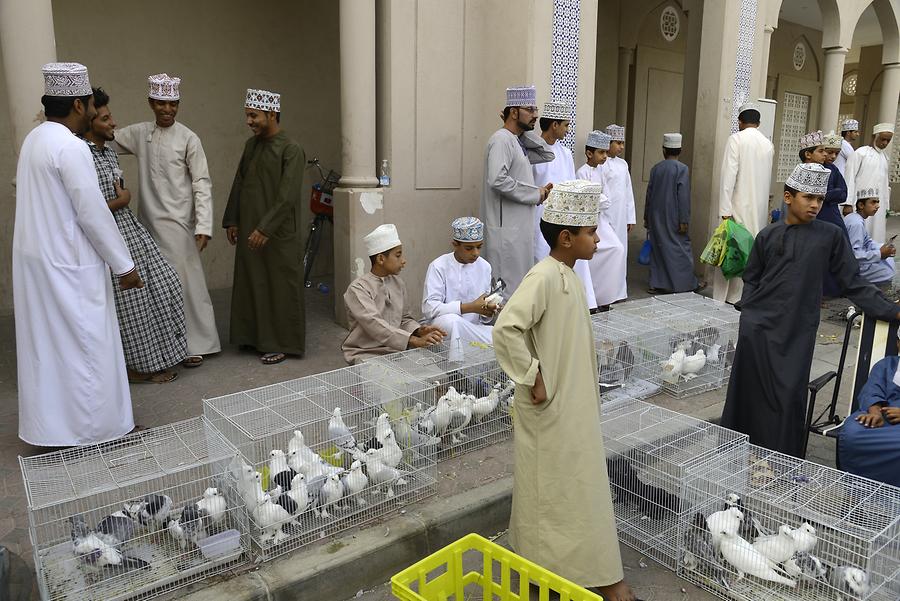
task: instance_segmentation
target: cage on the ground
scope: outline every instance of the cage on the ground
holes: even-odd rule
[[[443,344],[396,353],[375,359],[370,362],[398,370],[409,377],[429,383],[430,396],[423,406],[414,408],[418,433],[438,438],[436,459],[440,460],[491,445],[509,438],[512,428],[510,409],[515,386],[499,366],[492,347],[476,342],[460,342],[454,346]]]
[[[28,503],[29,528],[40,595],[45,601],[149,599],[246,562],[250,542],[244,505],[224,497],[227,467],[237,451],[201,417],[128,435],[111,443],[78,447],[31,457],[19,457]]]
[[[724,314],[718,307],[697,305],[689,308],[680,306],[655,298],[620,304],[611,313],[620,315],[617,319],[629,318],[643,325],[643,332],[638,334],[634,344],[649,357],[657,360],[659,379],[663,391],[677,398],[684,398],[722,387],[727,383],[737,339],[737,323],[723,318]]]
[[[204,413],[241,453],[231,468],[226,491],[230,498],[247,503],[254,560],[266,561],[325,537],[365,523],[433,494],[436,482],[433,438],[411,436],[409,424],[417,406],[424,406],[432,394],[430,386],[386,366],[368,363],[215,398],[204,400]],[[382,471],[371,458],[372,454],[388,465]],[[384,433],[390,430],[393,442],[384,443]],[[331,495],[320,497],[321,490]]]
[[[686,494],[693,501],[694,513],[684,514],[681,545],[684,552],[679,559],[678,574],[725,599],[797,601],[827,599],[895,601],[900,597],[900,489],[817,464],[751,445],[748,455],[735,461],[719,463],[689,479]],[[741,520],[738,535],[749,544],[728,535],[728,540],[710,541],[710,527],[705,534],[701,527],[710,515],[729,509],[728,495],[740,497]],[[733,529],[733,518],[720,514],[711,520],[712,531]],[[738,567],[755,562],[761,566],[756,574],[744,567],[745,577],[739,578]],[[760,560],[760,554],[771,563]]]
[[[591,321],[597,356],[600,398],[605,410],[623,401],[646,398],[654,395],[661,390],[661,365],[657,354],[646,350],[646,341],[656,335],[668,336],[659,325],[634,318],[623,312],[613,311],[593,315]]]
[[[748,447],[747,436],[718,426],[641,401],[630,401],[610,408],[602,415],[602,426],[607,465],[620,541],[651,557],[666,567],[675,569],[680,551],[679,531],[685,515],[692,515],[701,501],[687,494],[687,485],[699,474],[708,473],[721,464],[733,464],[746,456]]]

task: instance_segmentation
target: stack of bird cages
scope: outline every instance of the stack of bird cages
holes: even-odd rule
[[[103,600],[148,599],[245,563],[249,545],[248,526],[243,503],[224,500],[227,467],[236,455],[235,449],[201,417],[139,432],[109,443],[79,447],[19,460],[28,502],[29,530],[41,599],[48,600]]]
[[[694,502],[694,512],[684,514],[681,545],[684,551],[678,566],[678,574],[725,599],[772,599],[789,601],[829,599],[895,601],[900,597],[900,489],[820,465],[751,445],[749,454],[738,461],[718,463],[689,481],[686,493]],[[737,537],[713,541],[710,530],[728,530],[728,517],[718,513],[703,530],[708,517],[737,504],[742,516],[737,535],[752,546],[752,551]],[[747,575],[740,579],[739,570]]]
[[[677,398],[684,398],[722,387],[726,384],[737,338],[737,325],[722,318],[722,314],[717,308],[696,306],[688,308],[654,298],[634,303],[626,303],[615,311],[646,323],[653,334],[645,336],[640,343],[646,353],[657,357],[660,363],[660,378],[663,391]]]
[[[428,441],[412,444],[402,436],[401,424],[408,423],[409,410],[431,398],[431,388],[395,370],[367,363],[203,401],[205,414],[241,453],[231,470],[225,494],[245,502],[250,520],[251,548],[255,561],[266,561],[323,538],[383,516],[403,506],[426,498],[435,492],[436,466]],[[398,453],[385,458],[385,449],[375,432],[378,423],[392,430]],[[380,461],[372,461],[369,449]]]
[[[514,384],[500,368],[492,348],[478,343],[461,343],[466,346],[463,353],[444,344],[387,355],[371,361],[400,371],[410,377],[428,382],[431,392],[429,402],[422,406],[415,406],[412,426],[417,433],[440,438],[436,457],[441,460],[500,442],[509,438],[512,428],[511,406]]]
[[[645,342],[659,334],[660,329],[658,325],[631,317],[624,313],[613,311],[593,315],[591,319],[599,370],[599,383],[601,403],[607,408],[627,400],[648,398],[660,391],[660,359],[656,354],[647,351]]]
[[[687,485],[699,474],[708,473],[721,464],[735,464],[748,454],[748,443],[745,435],[640,401],[632,401],[603,412],[602,426],[607,465],[620,541],[632,547],[674,570],[679,556],[679,529],[686,516],[695,513],[698,501],[687,494]]]

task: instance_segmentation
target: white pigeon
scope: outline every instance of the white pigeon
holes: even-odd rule
[[[181,549],[186,549],[188,541],[197,546],[198,541],[207,536],[207,531],[206,527],[208,520],[204,512],[200,510],[197,504],[185,506],[178,518],[170,516],[167,525],[167,530],[172,537],[177,540]]]
[[[319,504],[321,508],[321,517],[326,518],[330,517],[327,508],[336,506],[339,501],[343,498],[344,488],[341,482],[338,474],[330,474],[326,480],[320,493],[320,499]]]
[[[283,451],[279,449],[275,449],[270,452],[269,467],[269,482],[284,489],[289,488],[292,479],[295,473],[288,464],[287,459]]]
[[[684,349],[678,348],[662,366],[662,379],[666,382],[672,384],[676,384],[682,373],[683,365],[686,355]]]
[[[707,363],[714,365],[718,364],[720,360],[719,354],[721,347],[720,343],[711,345],[707,354]]]
[[[445,398],[449,401],[451,405],[456,405],[462,402],[466,397],[466,395],[459,392],[453,386],[449,386],[445,394],[440,398]]]
[[[815,528],[807,522],[803,522],[800,527],[793,531],[793,536],[796,542],[796,551],[802,553],[811,553],[817,543],[817,536]]]
[[[743,578],[746,573],[765,580],[796,588],[796,582],[779,574],[772,565],[770,561],[758,551],[747,541],[735,533],[728,530],[721,530],[717,533],[721,536],[720,550],[723,556],[737,571],[739,580]]]
[[[407,484],[407,481],[403,479],[400,470],[386,466],[376,457],[370,457],[366,464],[366,471],[370,480],[375,484],[388,486],[387,497],[391,499],[394,495],[393,488],[395,484],[401,486]]]
[[[246,506],[250,508],[257,498],[257,483],[256,478],[257,472],[249,465],[242,463],[236,474],[238,491]]]
[[[263,542],[270,541],[277,545],[287,537],[282,528],[287,524],[299,525],[285,509],[279,505],[272,502],[269,496],[265,494],[261,502],[253,510],[252,515],[257,524],[263,531]]]
[[[219,525],[225,518],[227,508],[227,504],[223,495],[214,487],[209,487],[204,491],[203,496],[197,503],[198,508],[209,516],[212,525]]]
[[[328,434],[332,441],[340,450],[336,453],[335,457],[339,459],[342,455],[342,451],[349,451],[357,447],[357,443],[352,433],[343,420],[340,407],[335,407],[331,418],[328,425]]]
[[[287,456],[287,462],[289,466],[293,471],[297,473],[301,473],[305,472],[305,464],[300,454],[299,450],[296,449],[289,452]]]
[[[777,534],[757,537],[752,543],[752,547],[775,564],[780,564],[792,558],[796,550],[796,543],[792,529],[788,525],[784,524],[780,526]]]
[[[440,438],[429,435],[419,431],[413,426],[409,416],[403,415],[398,420],[396,424],[396,434],[395,438],[402,447],[409,448],[435,447],[440,444]]]
[[[737,533],[744,516],[742,512],[734,506],[727,509],[718,511],[710,515],[706,518],[707,527],[711,534],[714,547],[719,550],[721,542],[721,537],[720,532]]]
[[[468,426],[472,418],[474,401],[473,397],[466,397],[464,396],[460,402],[452,407],[450,426],[451,438],[451,444],[457,444],[467,437],[462,431]]]
[[[310,501],[306,480],[306,476],[302,473],[297,473],[292,480],[291,489],[285,493],[289,497],[295,502],[297,507],[296,512],[297,515],[301,514],[309,507]]]
[[[344,495],[355,499],[358,505],[363,506],[367,503],[360,493],[368,486],[368,478],[362,469],[362,463],[359,461],[354,461],[351,465],[350,470],[347,474],[343,475],[341,479],[344,489]]]
[[[829,577],[830,584],[846,599],[859,598],[863,598],[869,591],[869,578],[866,572],[858,568],[850,566],[840,566],[831,570]]]
[[[700,349],[693,355],[685,357],[682,363],[682,376],[692,375],[696,375],[705,367],[707,360],[704,349]]]
[[[390,417],[388,413],[381,413],[376,420],[375,427],[375,435],[376,439],[380,444],[384,444],[384,439],[392,430],[390,422]]]
[[[368,449],[362,461],[369,461],[372,456],[377,457],[379,461],[390,467],[396,467],[400,464],[403,454],[402,450],[395,440],[393,432],[389,432],[384,440],[381,448],[376,449],[372,448]]]
[[[451,404],[446,398],[442,397],[437,403],[432,413],[431,411],[429,418],[434,427],[434,433],[441,438],[445,433],[450,423],[452,412]]]
[[[475,399],[472,405],[472,412],[475,422],[478,423],[486,416],[493,412],[498,406],[500,399],[500,390],[502,385],[498,382],[493,387],[487,396]]]
[[[515,384],[512,380],[508,380],[504,386],[499,395],[501,403],[508,407],[512,404],[512,400],[515,390]]]
[[[288,443],[288,456],[295,454],[300,465],[312,462],[319,456],[306,445],[303,433],[299,430],[295,430],[293,436]],[[301,471],[295,468],[295,471]]]

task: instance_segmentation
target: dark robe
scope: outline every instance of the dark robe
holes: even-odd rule
[[[783,221],[767,226],[756,238],[743,276],[744,284],[743,295],[737,306],[741,311],[738,342],[721,423],[726,427],[748,434],[752,443],[795,456],[803,455],[807,388],[819,322],[823,272],[828,268],[844,294],[867,313],[880,319],[895,319],[900,309],[859,275],[858,265],[845,235],[835,226],[819,219],[803,225],[789,225]]]
[[[846,226],[844,222],[841,207],[847,197],[847,186],[842,174],[834,165],[825,163],[823,166],[831,171],[824,203],[816,218],[837,225],[849,239]],[[840,287],[826,269],[823,282],[823,295],[827,297],[837,297],[840,293]]]
[[[305,349],[305,315],[300,218],[303,196],[303,176],[306,165],[304,150],[281,131],[270,139],[251,138],[247,142],[237,170],[222,222],[224,228],[238,226],[231,313],[230,339],[233,344],[250,346],[261,352],[279,352],[302,355]],[[263,249],[249,250],[247,239],[255,229],[269,237]]]
[[[694,270],[694,264],[689,235],[678,232],[679,224],[690,222],[690,180],[687,166],[676,160],[663,160],[652,167],[647,190],[644,219],[647,225],[651,245],[649,286],[655,289],[674,292],[686,292],[694,290],[698,285]]]

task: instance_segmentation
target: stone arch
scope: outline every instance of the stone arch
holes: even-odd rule
[[[897,0],[873,0],[872,5],[878,19],[882,34],[883,49],[882,60],[882,64],[900,63],[900,2]]]
[[[639,34],[648,16],[662,6],[666,4],[674,5],[684,15],[686,15],[682,2],[679,0],[638,0],[630,5],[630,11],[632,15],[640,15],[632,18],[629,18],[627,22],[620,18],[620,46],[626,48],[635,48],[638,40]]]
[[[809,50],[806,60],[806,66],[810,67],[814,70],[815,80],[819,82],[821,75],[821,69],[818,56],[815,51],[816,47],[812,44],[807,36],[802,34],[792,40],[791,48],[795,47],[798,42],[802,42]]]

